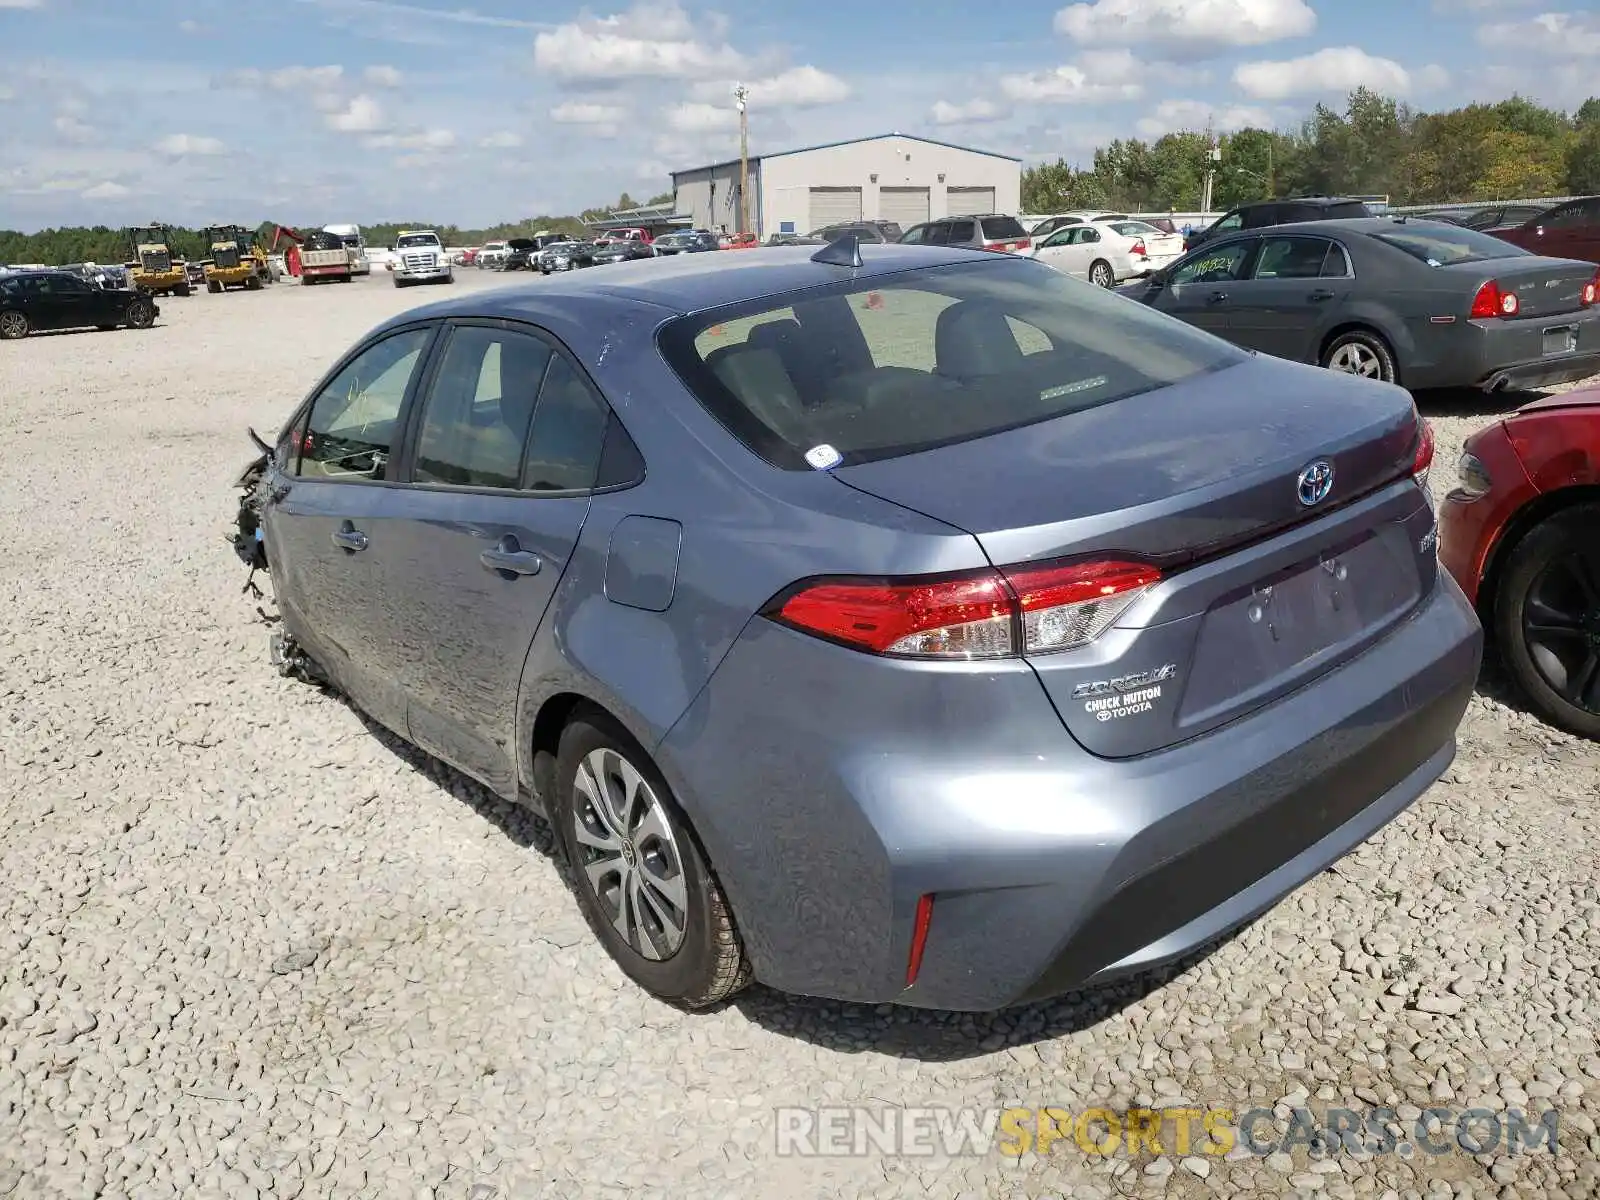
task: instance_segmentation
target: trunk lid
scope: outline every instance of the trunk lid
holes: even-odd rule
[[[1581,300],[1584,287],[1596,278],[1596,264],[1573,260],[1532,257],[1519,257],[1461,264],[1446,268],[1452,270],[1473,270],[1487,279],[1494,278],[1503,291],[1514,292],[1518,299],[1518,314],[1513,320],[1529,317],[1543,317],[1584,311]]]
[[[1408,473],[1415,450],[1415,416],[1404,390],[1268,358],[1255,359],[1186,383],[1016,430],[913,455],[834,470],[839,481],[961,528],[975,536],[992,562],[1000,567],[1065,558],[1143,559],[1161,567],[1164,575],[1089,646],[1028,657],[1067,728],[1091,753],[1124,758],[1172,745],[1246,714],[1360,653],[1406,615],[1434,585],[1433,510]],[[1322,459],[1333,465],[1333,488],[1325,499],[1307,506],[1297,495],[1300,471]]]

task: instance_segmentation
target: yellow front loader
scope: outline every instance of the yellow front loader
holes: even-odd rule
[[[171,232],[167,227],[157,224],[127,231],[128,242],[133,251],[133,260],[126,263],[133,285],[157,296],[173,295],[188,296],[191,291],[185,262],[173,253]]]
[[[219,293],[231,287],[241,287],[248,290],[257,290],[271,278],[265,254],[254,243],[253,233],[238,225],[220,225],[208,228],[207,235],[210,257],[203,263],[208,293]]]

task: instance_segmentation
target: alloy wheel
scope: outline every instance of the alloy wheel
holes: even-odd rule
[[[1102,264],[1096,264],[1091,270],[1091,282],[1097,286],[1109,289],[1113,284],[1113,278],[1110,269]]]
[[[1382,362],[1376,351],[1363,343],[1352,341],[1341,345],[1329,356],[1328,369],[1374,379],[1382,379]]]
[[[1571,705],[1586,712],[1600,714],[1600,548],[1579,550],[1552,560],[1533,580],[1522,613],[1522,633],[1533,665],[1550,688]]]
[[[9,339],[16,339],[25,336],[28,328],[27,318],[20,313],[12,312],[0,313],[0,336]]]
[[[591,751],[579,764],[574,781],[573,822],[581,872],[617,935],[635,952],[649,961],[663,961],[677,952],[684,940],[688,915],[687,889],[677,837],[661,802],[646,779],[623,755],[607,747]]]

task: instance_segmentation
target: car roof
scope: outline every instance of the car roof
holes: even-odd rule
[[[1323,236],[1336,231],[1366,234],[1374,234],[1393,230],[1399,222],[1393,217],[1378,216],[1341,218],[1313,221],[1301,221],[1241,230],[1229,230],[1224,236],[1230,241],[1243,236],[1278,236],[1288,233],[1302,233]],[[1425,223],[1425,218],[1412,217],[1411,222]]]
[[[530,284],[466,293],[402,315],[389,324],[450,316],[533,317],[570,299],[603,300],[644,305],[680,315],[824,286],[848,278],[876,278],[919,269],[965,262],[994,263],[998,256],[988,252],[897,244],[870,244],[859,247],[863,265],[855,270],[812,261],[815,247],[767,247],[748,255],[706,255],[664,256],[609,268],[604,272],[579,272]]]

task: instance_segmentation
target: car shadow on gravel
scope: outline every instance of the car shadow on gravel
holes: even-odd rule
[[[1491,393],[1469,388],[1454,388],[1413,392],[1418,409],[1426,417],[1454,417],[1469,418],[1480,417],[1485,424],[1504,416],[1533,401],[1544,397],[1547,393],[1535,391],[1505,391]]]

